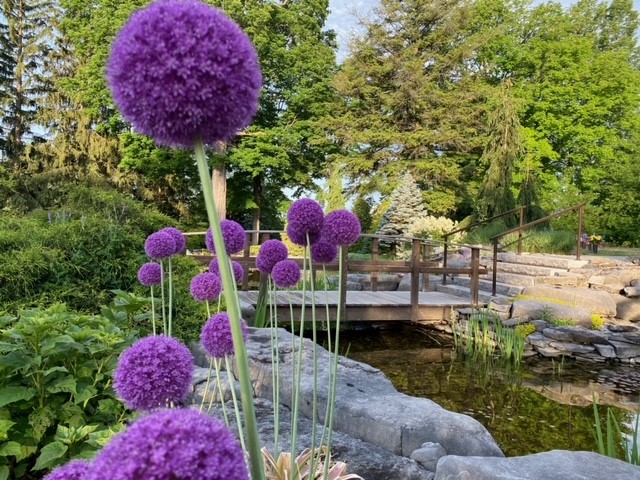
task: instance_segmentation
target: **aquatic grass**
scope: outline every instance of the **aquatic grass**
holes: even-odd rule
[[[632,429],[629,442],[620,442],[620,438],[625,438],[620,423],[611,409],[607,407],[606,414],[606,423],[603,425],[596,398],[595,393],[593,393],[592,398],[594,417],[594,437],[600,454],[613,458],[620,459],[632,464],[640,466],[640,453],[639,449],[640,429],[640,414],[636,414],[636,418],[635,425]],[[617,445],[624,444],[622,453]]]

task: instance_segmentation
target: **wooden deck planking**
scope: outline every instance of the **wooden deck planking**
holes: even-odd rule
[[[348,291],[346,301],[346,321],[407,321],[411,319],[411,303],[410,292],[386,291],[373,292],[369,291]],[[448,319],[451,308],[462,308],[471,306],[471,301],[455,296],[439,292],[419,292],[419,302],[417,316],[417,321],[440,321]],[[316,306],[316,317],[318,321],[335,321],[339,299],[339,291],[320,292],[308,292],[304,295],[306,308],[305,318],[311,319],[311,305],[314,298]],[[275,303],[278,307],[278,313],[279,321],[286,322],[290,320],[290,301],[293,306],[295,319],[299,317],[303,301],[303,295],[301,291],[278,291],[275,297]],[[240,299],[255,306],[257,302],[258,291],[244,291],[239,293]],[[329,316],[327,319],[326,305],[329,305]],[[269,296],[273,300],[273,293]]]

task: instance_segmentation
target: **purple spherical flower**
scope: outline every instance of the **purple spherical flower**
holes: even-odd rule
[[[229,139],[249,124],[257,110],[262,79],[257,54],[247,35],[221,11],[197,0],[162,0],[153,3],[131,16],[114,41],[107,67],[107,79],[115,102],[124,116],[139,132],[153,137],[158,144],[191,148],[198,137],[208,144]]]
[[[95,459],[87,475],[85,480],[166,480],[170,479],[191,480],[249,480],[242,448],[234,436],[223,422],[192,409],[172,409],[158,411],[138,419],[123,432],[113,437]]]
[[[325,219],[323,235],[326,240],[337,245],[350,245],[358,241],[361,231],[360,221],[356,215],[346,210],[337,210],[328,214]]]
[[[288,249],[284,243],[279,240],[268,240],[261,245],[256,261],[256,266],[261,273],[270,274],[274,265],[278,262],[287,258],[288,256]]]
[[[176,246],[173,237],[168,232],[158,231],[148,236],[144,246],[146,254],[151,258],[156,259],[162,259],[170,257],[175,253]]]
[[[295,201],[291,206],[287,214],[287,221],[288,225],[294,225],[301,235],[306,235],[307,232],[320,232],[324,222],[324,213],[321,205],[317,202],[311,199],[306,198]]]
[[[294,286],[300,281],[301,275],[301,269],[295,261],[290,259],[286,259],[274,264],[271,275],[276,286],[283,288],[288,288]]]
[[[44,480],[84,480],[87,473],[91,465],[87,460],[72,460],[66,464],[58,467],[51,471],[48,475],[44,477]]]
[[[238,283],[242,282],[244,274],[244,269],[240,263],[236,261],[232,261],[232,268],[235,281]],[[209,273],[215,274],[219,277],[221,276],[217,257],[215,258],[209,263]]]
[[[114,387],[118,395],[128,408],[138,410],[149,410],[166,406],[170,403],[181,404],[189,395],[194,367],[193,358],[188,348],[174,338],[161,335],[142,338],[136,342],[122,354],[114,374]]]
[[[225,312],[221,312],[211,317],[205,324],[201,332],[200,341],[209,356],[216,358],[222,358],[226,355],[234,355],[234,348],[229,315]],[[247,327],[245,322],[241,319],[241,326],[244,338],[246,339],[247,331]]]
[[[183,233],[178,229],[174,227],[166,227],[159,231],[165,232],[171,235],[174,240],[176,244],[174,254],[183,254],[186,250],[186,239]]]
[[[222,232],[223,239],[227,254],[233,254],[241,252],[245,248],[247,239],[245,229],[238,223],[231,220],[222,220],[220,225]],[[213,235],[210,227],[207,231],[205,238],[205,242],[208,249],[215,254],[215,247],[213,239]]]
[[[313,261],[317,263],[329,263],[335,260],[338,253],[338,249],[336,245],[325,240],[322,239],[317,242],[311,246],[311,256]]]
[[[218,299],[222,291],[222,284],[220,278],[214,274],[209,272],[205,272],[195,276],[190,283],[190,292],[193,298],[198,301],[213,301]]]
[[[140,267],[137,274],[139,282],[144,286],[148,286],[161,285],[163,277],[162,267],[158,263],[152,262],[147,262]]]
[[[307,246],[308,244],[312,245],[321,239],[321,230],[317,230],[307,231],[296,222],[290,222],[287,224],[286,231],[287,235],[292,242],[297,245],[303,246]]]

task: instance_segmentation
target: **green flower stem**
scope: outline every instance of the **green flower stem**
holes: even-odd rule
[[[167,324],[166,317],[165,296],[165,292],[164,269],[164,262],[160,259],[161,271],[162,269],[161,284],[161,294],[162,308],[163,330],[163,334],[167,336]]]
[[[238,433],[242,449],[246,451],[245,441],[244,436],[241,419],[239,407],[235,390],[234,383],[235,378],[234,378],[229,359],[228,355],[225,355],[225,366],[226,368],[228,381],[231,392],[234,409],[238,431]]]
[[[208,299],[206,302],[206,306],[208,319],[212,316],[211,315],[210,307]]]
[[[326,278],[327,278],[326,264],[323,263],[323,272],[325,279],[324,285],[325,299],[325,312],[327,320],[327,336],[326,334],[327,342],[327,349],[330,354],[332,353],[331,325],[330,316],[330,309],[328,301],[328,294]],[[328,429],[329,415],[329,406],[328,403],[325,412],[322,435],[320,445],[323,445],[327,436]],[[331,390],[332,377],[330,373],[329,379],[328,392],[332,391]],[[321,459],[321,452],[319,452],[318,458]]]
[[[173,291],[172,268],[172,260],[169,256],[168,263],[168,336],[172,336],[172,320],[173,298]]]
[[[313,261],[310,255],[309,261],[310,285],[312,300],[311,304],[312,314],[312,332],[313,348],[312,352],[313,374],[312,414],[311,452],[315,452],[317,428],[318,406],[317,396],[318,386],[318,371],[317,348],[317,327],[316,304],[315,290],[314,271]],[[312,454],[311,458],[310,469],[311,473],[315,471],[315,466],[316,456]],[[307,244],[311,245],[309,234],[307,234]],[[310,247],[305,248],[305,256],[310,251]]]
[[[151,308],[152,321],[152,325],[153,335],[156,336],[156,329],[155,308],[155,301],[154,297],[153,286],[151,286],[151,302],[152,310]]]
[[[195,142],[195,154],[209,222],[212,230],[215,249],[219,258],[220,270],[227,309],[230,319],[235,355],[246,429],[248,453],[250,458],[251,476],[252,480],[264,480],[265,476],[259,442],[256,416],[253,401],[253,394],[249,368],[248,356],[241,329],[241,316],[238,297],[234,293],[233,285],[234,279],[230,269],[220,225],[220,221],[214,200],[209,169],[202,139],[198,138]]]
[[[222,409],[224,420],[227,427],[230,425],[227,414],[226,409],[224,395],[220,378],[221,374],[221,361],[214,358],[213,361],[215,369],[216,377],[216,386]],[[213,405],[215,394],[211,396],[209,405],[208,412],[210,411]]]
[[[213,369],[213,358],[210,357],[209,367],[208,371],[207,380],[200,407],[199,411],[202,413],[204,406],[207,392],[208,393],[209,389],[210,381]]]
[[[277,305],[275,301],[269,304],[269,309],[271,336],[272,372],[272,397],[274,412],[274,457],[278,459],[279,453],[279,436],[280,430],[279,425],[280,403],[280,380],[279,357],[279,338],[277,312]],[[273,293],[275,299],[275,288],[273,284],[271,276],[269,276],[268,279],[267,295]]]

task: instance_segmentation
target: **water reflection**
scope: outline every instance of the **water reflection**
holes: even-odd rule
[[[570,361],[561,362],[542,359],[528,359],[520,367],[490,359],[457,357],[452,350],[451,339],[437,334],[427,335],[409,325],[391,329],[343,332],[341,341],[349,345],[348,357],[364,362],[382,370],[400,391],[410,395],[428,398],[450,410],[470,415],[485,425],[508,456],[521,455],[556,449],[597,451],[593,431],[594,416],[590,398],[594,391],[601,405],[610,405],[616,416],[623,424],[633,425],[636,415],[630,411],[637,410],[640,403],[640,375],[635,368]],[[606,419],[606,408],[600,408],[601,416]]]

